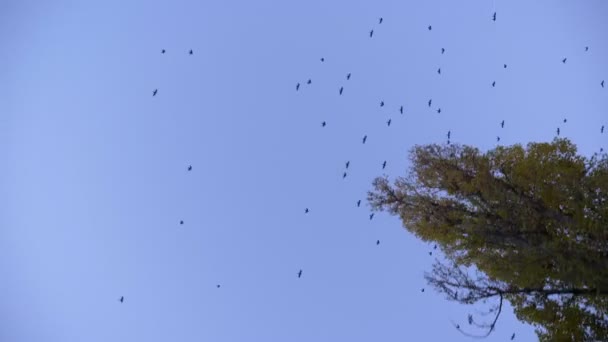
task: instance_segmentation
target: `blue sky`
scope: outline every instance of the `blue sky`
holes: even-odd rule
[[[454,142],[491,149],[500,135],[502,145],[552,140],[557,127],[587,155],[607,147],[608,132],[600,134],[600,125],[608,125],[608,90],[599,83],[608,77],[607,2],[563,0],[377,1],[9,1],[0,2],[0,153],[4,162],[0,174],[0,316],[0,341],[25,341],[470,341],[453,328],[452,321],[466,327],[466,315],[480,309],[451,303],[426,286],[423,276],[438,253],[408,234],[397,218],[378,213],[370,222],[367,203],[358,208],[376,175],[403,176],[407,169],[407,151],[416,144],[445,142],[448,129]],[[505,341],[515,332],[517,340],[536,340],[532,327],[519,323],[508,306],[488,341]],[[347,177],[342,179],[345,161],[351,162]]]

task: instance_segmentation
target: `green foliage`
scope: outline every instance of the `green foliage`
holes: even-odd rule
[[[468,304],[494,296],[507,299],[513,304],[518,318],[535,325],[541,340],[608,340],[608,159],[606,154],[589,158],[577,155],[576,146],[566,139],[556,139],[551,143],[531,143],[526,146],[499,147],[484,154],[474,147],[455,145],[436,145],[416,146],[409,152],[412,165],[409,175],[397,179],[392,186],[386,178],[377,178],[368,199],[375,210],[386,210],[402,219],[405,228],[423,240],[436,242],[454,264],[451,268],[435,268],[427,280],[451,299]],[[472,266],[483,274],[473,279],[458,269]]]

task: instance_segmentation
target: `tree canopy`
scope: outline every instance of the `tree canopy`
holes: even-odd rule
[[[425,276],[428,282],[449,299],[465,304],[493,301],[493,320],[480,324],[469,315],[469,325],[486,330],[485,337],[492,332],[501,312],[503,300],[507,300],[513,305],[517,318],[535,326],[540,340],[552,341],[571,340],[581,341],[608,340],[608,159],[606,153],[588,158],[577,154],[576,146],[566,139],[556,139],[549,143],[529,143],[525,148],[520,145],[505,147],[501,146],[484,153],[473,147],[460,145],[434,145],[415,146],[410,152],[411,168],[406,176],[397,178],[392,185],[385,176],[374,180],[374,189],[368,193],[368,199],[373,209],[399,215],[406,229],[425,241],[437,243],[445,254],[449,264],[436,263],[432,271]]]

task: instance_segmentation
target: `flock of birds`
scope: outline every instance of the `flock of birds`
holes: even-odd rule
[[[350,164],[350,160],[345,162],[345,169],[342,175],[343,180],[347,177]],[[339,96],[343,95],[345,88],[341,85],[337,92]],[[450,144],[451,134],[451,129],[447,133],[447,144]],[[495,11],[490,19],[495,22],[498,19]],[[352,74],[348,72],[345,76],[346,81],[351,80]],[[298,278],[302,278],[303,270],[301,269],[296,273]],[[430,109],[433,104],[433,99],[428,99],[427,104]],[[399,106],[399,113],[404,115],[404,105]],[[369,38],[373,38],[375,32],[373,28],[369,32]],[[297,83],[294,90],[298,91],[301,89],[301,83]],[[154,97],[158,95],[158,89],[153,89],[152,96]],[[368,136],[364,135],[362,138],[362,144],[366,143]],[[193,169],[192,165],[188,165],[186,170],[190,173]],[[383,108],[386,104],[382,99],[378,105]],[[355,202],[357,207],[361,206],[362,201],[360,199]],[[603,79],[599,84],[603,89],[606,83]],[[389,128],[393,120],[389,118],[386,123]],[[120,303],[124,303],[125,297],[121,296],[118,300]],[[384,170],[388,164],[386,160],[381,165]],[[505,120],[500,121],[500,127],[504,128],[505,124]],[[439,114],[443,113],[440,107],[434,110]],[[374,219],[374,213],[369,213],[369,220]],[[442,47],[440,51],[442,55],[446,53],[446,49]],[[384,20],[382,17],[378,19],[378,24],[382,24]],[[311,85],[313,79],[307,79],[306,84]],[[327,127],[327,122],[323,121],[320,127]],[[473,324],[472,316],[469,314],[469,324]],[[560,128],[557,126],[556,133],[558,137],[560,134]],[[309,214],[311,209],[305,208],[304,213]],[[437,74],[442,75],[440,66],[437,70]],[[496,80],[491,83],[491,87],[496,87]],[[604,131],[604,127],[602,124],[600,131],[603,135]],[[563,65],[567,62],[567,58],[562,58]],[[180,219],[179,224],[184,226],[184,221]],[[193,55],[193,50],[188,51],[188,55]],[[500,136],[497,136],[495,141],[500,142]],[[511,340],[515,339],[515,333],[512,333]],[[166,50],[162,49],[160,54],[165,54]],[[325,58],[321,57],[320,61],[325,63]],[[432,26],[428,25],[428,30],[432,31]],[[503,64],[503,68],[507,70],[507,64]],[[563,118],[563,124],[567,123],[567,119]],[[376,245],[380,245],[380,240],[376,240]],[[460,325],[456,324],[456,328],[460,331]],[[590,47],[586,46],[584,50],[588,51]],[[220,283],[215,286],[220,289]],[[437,249],[437,245],[434,245],[433,249]],[[429,255],[434,254],[430,250]],[[422,287],[421,292],[426,291]]]

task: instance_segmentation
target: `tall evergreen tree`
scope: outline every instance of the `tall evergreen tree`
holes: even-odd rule
[[[400,177],[391,185],[387,178],[377,178],[367,197],[373,209],[379,211],[385,210],[400,217],[406,229],[425,241],[433,241],[439,245],[449,261],[448,265],[437,263],[425,277],[429,283],[452,300],[465,304],[471,304],[493,300],[495,304],[491,309],[493,319],[483,324],[477,323],[470,315],[468,324],[485,330],[485,337],[493,331],[502,309],[503,299],[512,304],[519,319],[534,325],[540,340],[546,341],[585,341],[608,340],[608,158],[606,153],[588,158],[578,155],[576,146],[566,139],[556,139],[551,143],[531,143],[526,146],[498,147],[484,154],[474,147],[458,145],[434,145],[416,146],[410,151],[411,169],[405,177]]]

